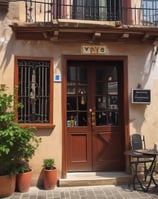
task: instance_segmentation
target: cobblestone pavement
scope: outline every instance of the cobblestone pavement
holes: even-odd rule
[[[51,190],[45,190],[39,189],[36,187],[30,187],[29,192],[23,193],[15,192],[12,196],[4,198],[7,199],[158,199],[158,187],[151,189],[146,193],[142,191],[134,191],[130,189],[127,185],[116,186],[112,185],[106,185],[104,186],[96,186],[76,187],[56,187],[55,189]]]

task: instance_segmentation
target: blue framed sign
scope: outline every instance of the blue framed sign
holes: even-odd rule
[[[54,74],[54,82],[61,82],[61,74]]]

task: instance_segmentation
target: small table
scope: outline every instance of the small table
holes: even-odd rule
[[[132,180],[133,188],[136,189],[136,183],[137,181],[143,191],[147,192],[151,184],[152,181],[156,187],[158,185],[155,180],[154,176],[154,172],[156,164],[156,157],[158,154],[158,152],[153,150],[129,150],[131,151],[126,151],[125,154],[126,155],[130,157],[130,164],[132,171],[132,176],[133,176]],[[143,170],[140,170],[138,166],[143,165]]]

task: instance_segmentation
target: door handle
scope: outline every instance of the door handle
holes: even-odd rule
[[[92,112],[91,115],[91,124],[93,128],[96,124],[96,116],[95,112]]]
[[[96,116],[95,111],[94,113],[91,107],[89,110],[88,119],[89,126],[90,124],[91,126],[92,127],[96,126]]]

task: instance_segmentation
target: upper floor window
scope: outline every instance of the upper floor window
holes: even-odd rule
[[[9,1],[7,0],[1,0],[0,2],[0,6],[8,6]]]
[[[9,1],[7,0],[0,0],[0,11],[2,9],[6,9],[4,10],[8,9]]]
[[[78,19],[93,20],[119,20],[121,16],[121,0],[88,0],[84,1],[80,0],[74,0],[73,5],[74,11],[73,9],[74,16],[72,17]]]
[[[42,20],[41,15],[43,11],[44,15],[43,17],[45,22],[51,21],[54,19],[69,19],[90,20],[111,21],[121,20],[122,12],[122,0],[51,0],[47,1],[41,0],[42,1],[30,0],[26,0],[26,5],[27,21],[31,22],[35,20],[35,21]]]
[[[30,124],[34,126],[43,127],[49,127],[53,126],[53,98],[52,100],[53,94],[53,78],[52,80],[53,74],[53,69],[52,60],[50,59],[18,58],[17,56],[16,60],[15,79],[15,85],[18,85],[18,102],[23,104],[23,108],[18,110],[18,122],[25,125]]]
[[[143,18],[146,23],[149,23],[154,25],[158,25],[158,0],[143,0],[142,2],[143,14]]]

